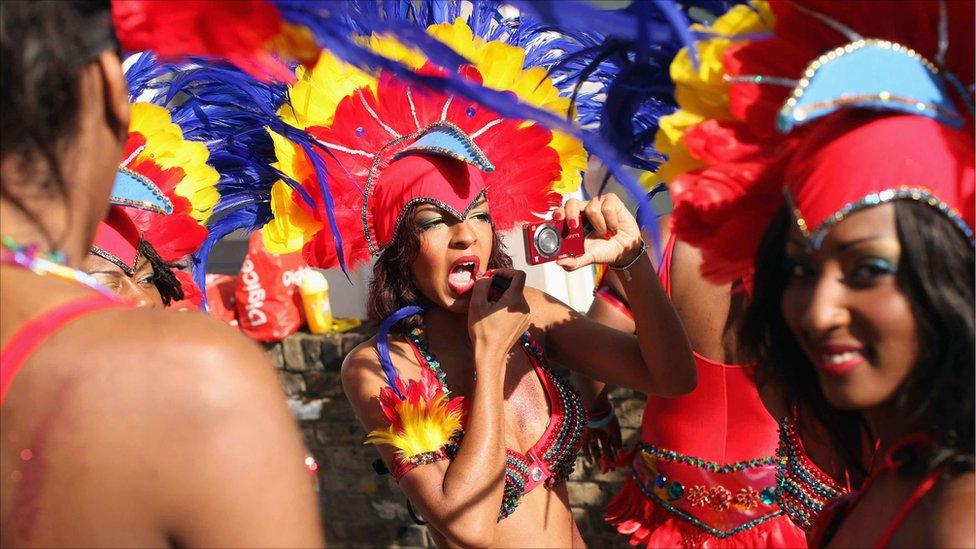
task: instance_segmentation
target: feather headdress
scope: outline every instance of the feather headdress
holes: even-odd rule
[[[138,246],[141,239],[149,241],[163,260],[173,262],[196,251],[208,234],[204,226],[211,214],[217,197],[215,186],[220,176],[208,163],[208,150],[203,144],[185,139],[182,130],[173,123],[166,109],[147,103],[132,103],[130,126],[124,149],[124,158],[117,173],[116,187],[141,185],[152,187],[167,204],[167,208],[148,207],[139,201],[120,200],[114,191],[111,200],[123,208],[114,208],[108,219],[100,224],[90,252],[114,263],[131,275],[134,271]]]
[[[271,199],[276,216],[264,233],[268,248],[285,253],[303,247],[312,265],[328,266],[361,263],[387,243],[377,236],[373,223],[378,217],[399,216],[400,210],[377,212],[366,205],[381,173],[401,151],[432,132],[442,136],[447,125],[467,150],[479,150],[489,161],[475,177],[481,179],[493,208],[496,225],[502,230],[545,213],[559,201],[557,192],[577,189],[586,155],[579,141],[566,134],[551,132],[535,123],[506,119],[482,105],[450,95],[406,85],[389,73],[374,77],[338,60],[325,51],[313,71],[300,71],[300,81],[291,90],[291,102],[280,110],[283,119],[315,136],[329,151],[317,154],[326,168],[317,170],[303,148],[275,137],[280,170],[302,184],[309,194],[322,196],[316,209],[291,199],[292,190],[278,184]],[[542,68],[524,67],[525,53],[516,46],[477,37],[461,19],[431,26],[427,32],[471,61],[461,74],[473,84],[519,96],[524,102],[561,115],[571,109],[569,99],[562,97]],[[423,55],[390,38],[373,35],[363,39],[369,48],[422,74],[442,74],[444,70],[431,64]],[[323,208],[335,212],[336,227],[328,226],[318,213]],[[324,173],[329,180],[331,206],[318,188]],[[342,233],[343,249],[334,247],[336,230]]]
[[[278,181],[291,182],[273,167],[274,149],[266,128],[272,128],[291,139],[309,144],[312,138],[300,130],[286,125],[278,118],[276,111],[286,100],[286,87],[282,84],[262,82],[228,63],[193,59],[188,62],[166,63],[147,53],[131,61],[126,74],[130,87],[130,95],[152,103],[169,116],[180,129],[184,138],[208,153],[206,159],[213,172],[214,181],[209,195],[211,215],[207,220],[205,238],[197,241],[193,249],[194,279],[203,288],[209,254],[219,240],[238,229],[248,231],[262,227],[271,217],[271,186]],[[177,231],[180,227],[174,223],[167,230]]]
[[[674,176],[671,186],[674,203],[673,232],[704,251],[703,274],[720,282],[735,279],[749,272],[761,237],[774,213],[788,204],[798,226],[814,248],[831,225],[858,208],[897,199],[917,200],[938,208],[972,239],[973,213],[972,135],[962,127],[972,125],[970,96],[958,82],[972,82],[972,3],[880,2],[862,6],[818,1],[788,1],[755,2],[753,10],[734,9],[719,20],[727,34],[772,30],[772,34],[730,43],[724,36],[700,44],[696,47],[714,60],[702,62],[713,70],[687,81],[685,95],[677,93],[682,110],[663,122],[659,140],[672,157],[661,171]],[[689,74],[680,54],[672,66],[672,73]]]

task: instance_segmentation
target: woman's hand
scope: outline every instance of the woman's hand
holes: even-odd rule
[[[607,472],[613,465],[617,458],[617,453],[622,447],[622,439],[620,425],[617,418],[613,417],[607,425],[596,429],[587,427],[584,431],[583,440],[583,456],[588,465],[599,463],[601,472]]]
[[[579,227],[584,215],[594,229],[584,240],[585,249],[583,256],[559,259],[556,263],[568,271],[573,271],[585,266],[595,263],[617,265],[625,265],[633,260],[641,252],[641,236],[639,227],[634,217],[615,194],[609,193],[585,202],[572,198],[553,212],[553,219],[558,221],[565,219],[571,228]]]
[[[524,296],[525,273],[514,269],[496,269],[491,276],[484,277],[476,281],[472,291],[468,314],[468,331],[476,356],[503,360],[522,334],[528,329],[530,322],[530,308]],[[490,299],[492,276],[502,276],[511,280],[509,287],[495,300]]]

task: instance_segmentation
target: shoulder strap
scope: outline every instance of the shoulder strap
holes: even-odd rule
[[[671,269],[672,258],[675,241],[675,235],[672,233],[669,238],[665,248],[662,261],[659,268],[658,275],[665,293],[670,297],[671,293],[670,273]]]
[[[916,488],[910,496],[902,505],[885,530],[875,543],[873,547],[880,548],[888,547],[894,534],[911,511],[918,503],[935,485],[938,481],[944,469],[944,462],[928,474]]]
[[[0,406],[4,400],[9,388],[20,368],[40,345],[64,326],[83,315],[105,309],[111,308],[132,307],[129,303],[99,294],[92,294],[68,302],[48,310],[30,319],[21,326],[0,352]]]

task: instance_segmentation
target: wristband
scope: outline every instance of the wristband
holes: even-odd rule
[[[630,279],[628,270],[646,253],[646,244],[641,238],[641,245],[639,250],[635,257],[625,265],[621,266],[617,266],[613,264],[607,264],[607,268],[614,271],[624,271],[628,281]]]
[[[602,417],[590,418],[587,423],[587,428],[592,429],[601,429],[610,424],[615,417],[615,410],[611,405],[606,413]]]

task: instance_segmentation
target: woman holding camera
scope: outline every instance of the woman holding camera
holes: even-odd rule
[[[461,99],[410,87],[382,73],[373,92],[369,84],[345,93],[329,123],[307,129],[332,152],[312,158],[326,165],[338,233],[316,220],[298,193],[274,191],[275,219],[264,233],[273,239],[301,229],[307,235],[304,250],[312,265],[328,267],[375,258],[368,305],[370,317],[381,324],[378,336],[353,350],[342,367],[343,390],[413,508],[429,522],[440,545],[489,546],[582,546],[570,509],[565,481],[573,468],[586,418],[576,390],[547,366],[549,358],[596,378],[661,396],[680,395],[694,388],[695,373],[688,342],[644,252],[637,223],[616,196],[609,195],[587,202],[572,200],[554,210],[553,225],[577,232],[586,220],[593,226],[582,255],[558,260],[567,271],[602,262],[619,271],[634,299],[637,336],[601,326],[542,292],[525,287],[525,273],[512,269],[497,232],[533,220],[560,202],[551,187],[574,168],[562,163],[553,133],[537,124],[507,119]],[[324,204],[312,166],[279,139],[277,157],[320,207]],[[478,72],[467,66],[464,76],[479,80]]]

